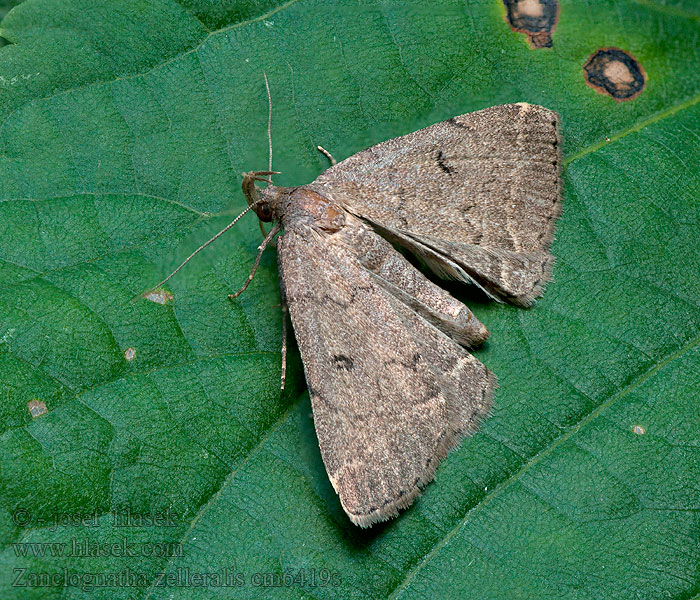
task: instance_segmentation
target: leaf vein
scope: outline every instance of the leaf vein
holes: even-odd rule
[[[564,162],[564,166],[568,166],[571,163],[591,153],[595,152],[605,146],[621,139],[629,135],[640,131],[646,127],[660,121],[672,116],[679,112],[692,107],[700,103],[700,93],[684,101],[674,105],[667,109],[660,111],[649,117],[623,130],[619,131],[611,136],[606,140],[592,144],[568,157]]]
[[[511,485],[520,481],[521,477],[544,458],[569,439],[583,427],[592,421],[616,401],[630,393],[655,374],[670,363],[700,345],[700,335],[685,346],[668,355],[651,368],[639,376],[584,417],[571,429],[560,436],[537,453],[516,472],[510,477],[499,484],[476,505],[468,510],[463,517],[413,568],[409,570],[401,583],[397,585],[387,598],[391,599],[397,598],[408,586],[415,577],[438,551],[448,543],[461,529],[473,514]]]
[[[295,399],[272,425],[267,430],[261,437],[256,445],[251,448],[247,455],[234,470],[232,470],[226,478],[224,478],[218,490],[211,495],[202,505],[197,513],[193,518],[189,526],[180,540],[180,544],[184,545],[196,525],[207,510],[218,498],[230,482],[236,477],[258,451],[262,449],[265,443],[269,438],[287,419],[292,411],[301,400],[302,394]],[[146,592],[144,600],[151,598],[154,590],[157,589],[160,582],[170,565],[176,557],[172,556],[168,560],[162,569],[160,575]]]

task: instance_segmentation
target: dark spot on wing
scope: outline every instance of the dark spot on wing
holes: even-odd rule
[[[394,216],[400,221],[402,230],[409,230],[410,226],[408,220],[403,212],[397,212]],[[401,206],[408,206],[410,201],[406,199],[407,194],[405,189],[403,187],[399,187],[397,194],[401,202]]]
[[[630,100],[636,97],[644,88],[646,79],[643,69],[637,60],[628,53],[617,48],[602,48],[591,55],[583,68],[585,73],[587,84],[601,94],[608,94],[617,101]]]
[[[385,365],[393,365],[397,364],[401,365],[404,369],[408,369],[416,372],[419,364],[422,358],[421,354],[416,352],[409,359],[404,362],[393,358],[386,361]],[[436,394],[439,393],[439,389],[436,390]]]
[[[552,47],[552,36],[558,20],[559,5],[557,0],[503,0],[506,10],[506,21],[515,32],[525,33],[532,48]]]
[[[455,171],[450,167],[448,166],[445,160],[445,156],[441,150],[439,150],[436,157],[436,161],[441,170],[446,173],[451,175]]]
[[[349,371],[353,368],[354,364],[353,360],[349,357],[341,354],[337,354],[332,357],[336,369]]]
[[[446,122],[457,128],[461,129],[470,130],[471,128],[456,119],[456,118],[453,117],[446,120]]]
[[[349,302],[343,301],[332,296],[325,292],[322,296],[322,302],[329,301],[343,309],[348,309],[353,301],[352,296]]]

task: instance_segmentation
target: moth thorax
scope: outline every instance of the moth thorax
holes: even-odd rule
[[[317,192],[303,187],[296,189],[292,196],[292,203],[301,211],[312,217],[314,226],[329,232],[335,232],[341,229],[345,226],[345,211],[333,201]]]

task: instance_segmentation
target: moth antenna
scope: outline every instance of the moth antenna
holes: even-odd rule
[[[268,125],[267,129],[268,145],[268,171],[271,174],[276,174],[272,170],[272,146],[271,131],[272,109],[271,93],[268,80],[265,71],[263,73],[268,100]],[[261,220],[259,222],[259,228],[264,238],[267,239],[267,233]],[[269,187],[272,183],[271,179],[258,178],[258,180],[262,180],[267,182]]]
[[[268,125],[267,129],[268,141],[269,158],[268,163],[268,171],[272,172],[272,146],[271,131],[272,109],[272,105],[271,94],[269,85],[267,77],[265,71],[263,74],[265,83],[268,100]],[[268,187],[272,182],[268,180]]]
[[[239,214],[232,222],[195,250],[173,271],[163,280],[139,296],[143,297],[152,292],[164,284],[183,268],[193,257],[217,239],[236,224],[245,214],[262,201],[259,200],[253,203],[252,203]]]

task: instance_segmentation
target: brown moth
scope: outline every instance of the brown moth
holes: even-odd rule
[[[288,307],[302,357],[321,453],[331,482],[351,522],[363,527],[394,517],[419,495],[448,451],[487,416],[496,382],[494,375],[465,349],[482,343],[490,334],[466,306],[418,272],[391,244],[397,245],[419,257],[436,275],[476,285],[493,299],[527,307],[540,295],[551,274],[553,259],[548,250],[561,208],[561,155],[558,114],[540,106],[523,103],[496,106],[450,119],[366,149],[329,168],[310,185],[258,189],[254,182],[274,173],[270,170],[244,174],[243,193],[261,221],[277,222],[260,249],[282,229],[277,248],[283,305]]]

